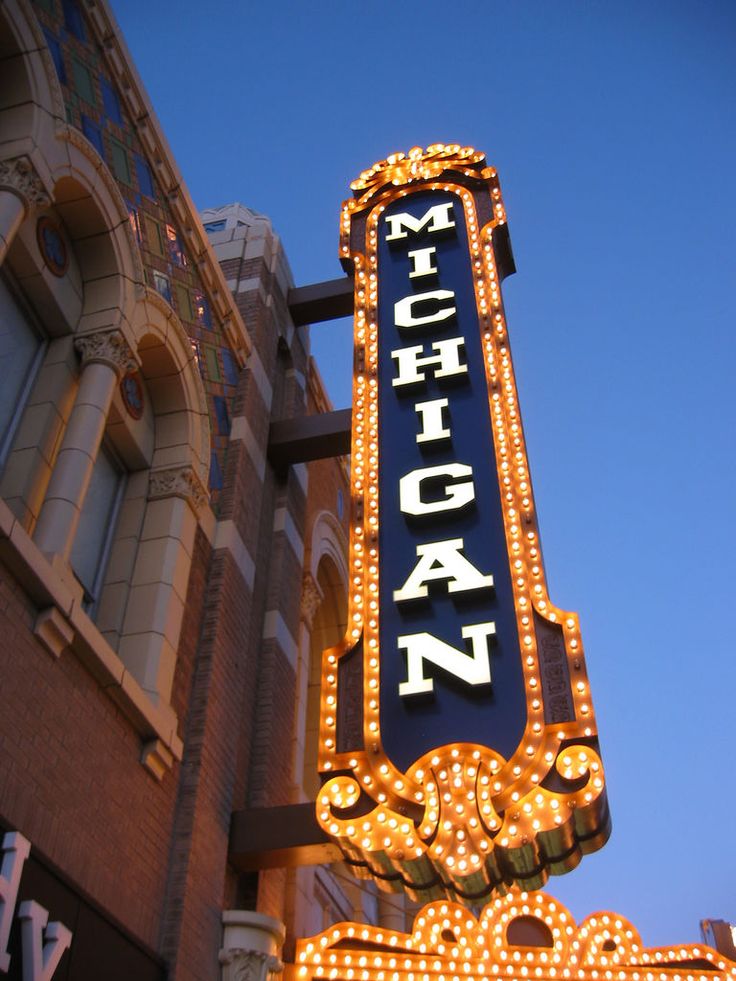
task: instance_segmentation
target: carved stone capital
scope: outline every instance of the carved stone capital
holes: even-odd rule
[[[230,981],[268,981],[269,976],[282,972],[284,965],[277,956],[260,951],[240,948],[233,948],[226,950],[221,950],[219,954],[219,961],[223,968],[223,977]]]
[[[279,950],[284,940],[285,932],[283,924],[271,917],[253,911],[227,910],[223,912],[223,944],[218,956],[222,968],[220,981],[268,981],[283,970],[284,966],[279,957]]]
[[[27,209],[33,206],[44,207],[50,205],[50,198],[30,158],[25,155],[0,161],[0,189],[10,190],[22,199]]]
[[[184,466],[150,471],[148,500],[164,499],[175,496],[188,501],[196,512],[209,502],[209,496],[198,475],[191,466]]]
[[[305,572],[303,576],[300,612],[301,619],[305,622],[307,628],[311,631],[313,625],[314,617],[323,599],[322,591],[310,572]]]
[[[136,370],[138,366],[134,354],[121,331],[117,329],[105,331],[100,331],[80,336],[75,339],[75,348],[81,358],[83,365],[94,362],[106,364],[114,370],[120,379],[129,371]]]

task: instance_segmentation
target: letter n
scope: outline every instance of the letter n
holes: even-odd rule
[[[400,636],[398,640],[398,648],[407,651],[407,681],[399,683],[399,695],[403,697],[433,692],[434,680],[424,676],[424,662],[428,661],[469,685],[489,684],[491,680],[489,640],[495,633],[494,621],[464,626],[461,632],[462,637],[471,640],[472,655],[457,649],[426,632]]]

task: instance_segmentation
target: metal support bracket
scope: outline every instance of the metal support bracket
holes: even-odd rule
[[[287,302],[294,326],[298,326],[351,316],[354,309],[354,283],[352,278],[346,276],[337,279],[290,289],[287,295]]]
[[[339,862],[343,857],[338,846],[319,826],[316,819],[314,801],[277,807],[254,809],[232,812],[228,858],[233,867],[242,872],[273,868],[283,868]]]
[[[269,435],[268,458],[276,470],[283,470],[292,464],[350,454],[350,449],[352,409],[344,409],[331,412],[276,421],[271,424]]]

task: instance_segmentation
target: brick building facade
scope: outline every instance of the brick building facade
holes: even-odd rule
[[[293,284],[283,249],[268,220],[237,204],[197,216],[106,2],[5,0],[0,7],[0,358],[4,378],[0,410],[0,824],[4,848],[0,901],[0,976],[80,978],[233,978],[244,967],[265,974],[302,937],[348,915],[405,927],[403,900],[357,887],[341,868],[236,869],[228,858],[231,813],[309,801],[316,792],[316,684],[322,647],[339,639],[345,618],[348,482],[344,457],[275,467],[268,456],[271,423],[331,409],[309,350],[309,328],[294,325],[287,300]]]

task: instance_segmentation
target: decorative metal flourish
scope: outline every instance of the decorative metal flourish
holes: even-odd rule
[[[406,153],[400,152],[393,154],[364,171],[350,185],[356,199],[364,203],[388,185],[403,186],[419,180],[429,180],[437,178],[445,172],[450,171],[478,175],[485,165],[485,155],[471,147],[463,147],[458,144],[438,144],[431,145],[425,149],[414,147]]]

